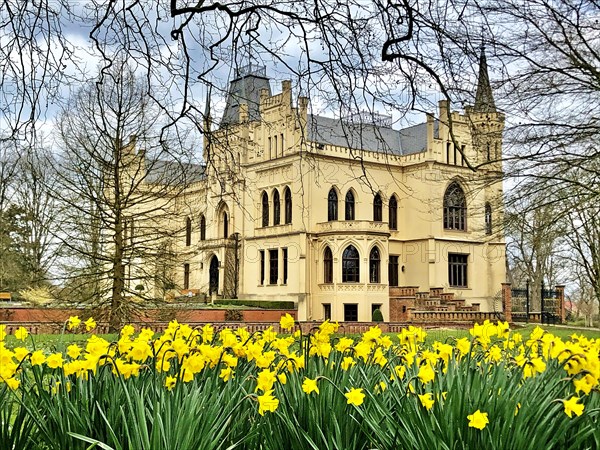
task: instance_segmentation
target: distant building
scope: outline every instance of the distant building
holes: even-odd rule
[[[207,134],[204,141],[204,160],[211,162],[177,201],[178,211],[170,225],[181,230],[170,250],[175,257],[174,282],[181,290],[225,297],[261,300],[291,300],[297,303],[300,320],[371,320],[372,309],[381,308],[385,321],[396,315],[390,308],[390,298],[402,294],[396,287],[412,287],[412,291],[445,292],[465,300],[466,305],[481,304],[481,310],[490,310],[505,278],[505,245],[503,233],[502,174],[501,158],[504,115],[495,109],[483,51],[475,104],[463,113],[450,111],[446,100],[439,103],[438,118],[428,114],[424,123],[401,130],[392,130],[390,118],[384,116],[335,119],[308,114],[308,98],[301,97],[294,103],[290,81],[282,81],[282,92],[273,95],[264,67],[250,66],[239,70],[231,83],[225,110],[219,124],[206,119]],[[479,168],[475,171],[468,168],[462,155]]]

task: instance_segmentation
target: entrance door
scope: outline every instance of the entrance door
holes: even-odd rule
[[[209,294],[218,293],[219,281],[219,262],[217,256],[213,255],[210,262],[209,275]]]

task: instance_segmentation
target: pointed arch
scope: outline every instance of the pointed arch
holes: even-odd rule
[[[381,264],[381,255],[378,247],[374,246],[371,250],[369,256],[369,283],[380,283],[380,278],[381,272],[380,268]]]
[[[291,224],[292,222],[292,198],[291,189],[287,186],[284,191],[284,211],[285,219],[284,217],[285,224]]]
[[[453,230],[466,231],[466,216],[467,212],[466,203],[466,198],[463,190],[457,181],[453,181],[446,190],[443,201],[443,221],[444,229]]]
[[[273,208],[273,225],[278,225],[280,224],[281,214],[280,195],[278,190],[274,189],[272,196]]]
[[[354,192],[350,189],[349,189],[346,194],[345,199],[345,220],[355,220],[355,197]]]
[[[229,219],[227,211],[223,211],[222,217],[223,229],[223,238],[227,239],[229,236]]]
[[[264,191],[263,190],[262,199],[262,226],[266,228],[269,224],[269,205],[268,194]]]
[[[360,255],[358,251],[354,245],[348,245],[344,250],[342,256],[342,282],[360,282]]]
[[[380,222],[382,221],[382,214],[383,204],[381,196],[378,192],[374,197],[373,204],[373,221]]]
[[[389,201],[389,205],[388,218],[389,228],[392,230],[398,230],[398,217],[397,219],[398,211],[398,206],[396,196],[392,195]]]
[[[200,240],[202,241],[206,240],[206,219],[203,213],[200,217]]]
[[[333,221],[338,220],[338,196],[336,190],[332,187],[329,192],[328,197],[328,221]]]
[[[324,283],[333,283],[333,255],[331,250],[329,246],[326,246],[324,252],[323,256],[324,278]]]

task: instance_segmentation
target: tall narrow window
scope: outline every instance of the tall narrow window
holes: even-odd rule
[[[269,209],[268,194],[265,192],[263,192],[262,197],[262,226],[266,228],[269,224]]]
[[[373,221],[379,222],[382,221],[382,200],[380,195],[379,193],[375,195],[373,202]]]
[[[269,284],[273,285],[278,283],[278,249],[270,249],[269,252]]]
[[[226,240],[227,239],[229,235],[228,230],[228,216],[227,212],[223,212],[223,236]]]
[[[272,141],[271,137],[268,137],[268,144],[269,158],[271,159],[273,158],[272,147]]]
[[[288,274],[288,249],[286,248],[282,248],[282,255],[283,275],[283,284],[287,284]]]
[[[448,275],[449,285],[452,287],[459,287],[466,288],[468,285],[467,273],[468,265],[468,255],[464,254],[448,254]]]
[[[380,283],[380,253],[376,245],[371,251],[369,257],[369,283]]]
[[[349,245],[344,251],[342,257],[342,282],[359,282],[360,278],[360,271],[359,264],[360,266],[359,254],[358,250],[352,245]]]
[[[334,188],[331,188],[328,195],[328,221],[333,221],[338,220],[338,199],[337,194]]]
[[[328,247],[326,247],[324,253],[324,283],[333,283],[333,258],[331,249]]]
[[[443,203],[443,220],[444,228],[450,230],[457,230],[466,231],[466,199],[463,191],[459,184],[453,181],[448,187],[445,193]]]
[[[190,217],[186,218],[185,238],[185,245],[190,247],[191,243],[191,239],[192,223]]]
[[[399,255],[390,255],[389,258],[388,272],[389,286],[399,286]]]
[[[283,156],[284,152],[284,136],[282,133],[280,136],[280,137],[281,156]]]
[[[354,220],[355,218],[355,200],[353,192],[349,190],[346,195],[345,200],[345,220]]]
[[[492,233],[492,209],[490,203],[486,203],[485,206],[485,225],[486,235],[491,235]]]
[[[189,289],[190,283],[190,264],[185,262],[184,267],[183,285],[183,289]]]
[[[279,225],[280,223],[280,197],[279,193],[277,189],[275,189],[273,193],[273,219],[274,225]]]
[[[264,249],[259,251],[260,255],[260,285],[264,285],[265,283],[265,253]]]
[[[397,230],[398,228],[397,217],[397,201],[395,196],[390,197],[389,206],[389,228],[393,230]]]
[[[331,320],[331,304],[323,304],[324,320]]]
[[[292,222],[292,198],[291,191],[289,187],[286,187],[284,193],[284,200],[285,204],[284,208],[285,210],[284,215],[285,213],[285,223],[287,224],[291,224]]]
[[[206,220],[204,215],[201,215],[200,222],[200,240],[203,241],[206,239]]]
[[[276,134],[274,137],[274,142],[273,146],[275,158],[276,157],[278,156],[278,138]]]

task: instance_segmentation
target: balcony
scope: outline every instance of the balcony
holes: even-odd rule
[[[317,232],[320,233],[378,233],[389,235],[390,233],[389,227],[387,222],[380,222],[360,220],[353,220],[343,221],[339,220],[337,221],[333,221],[317,223]]]

